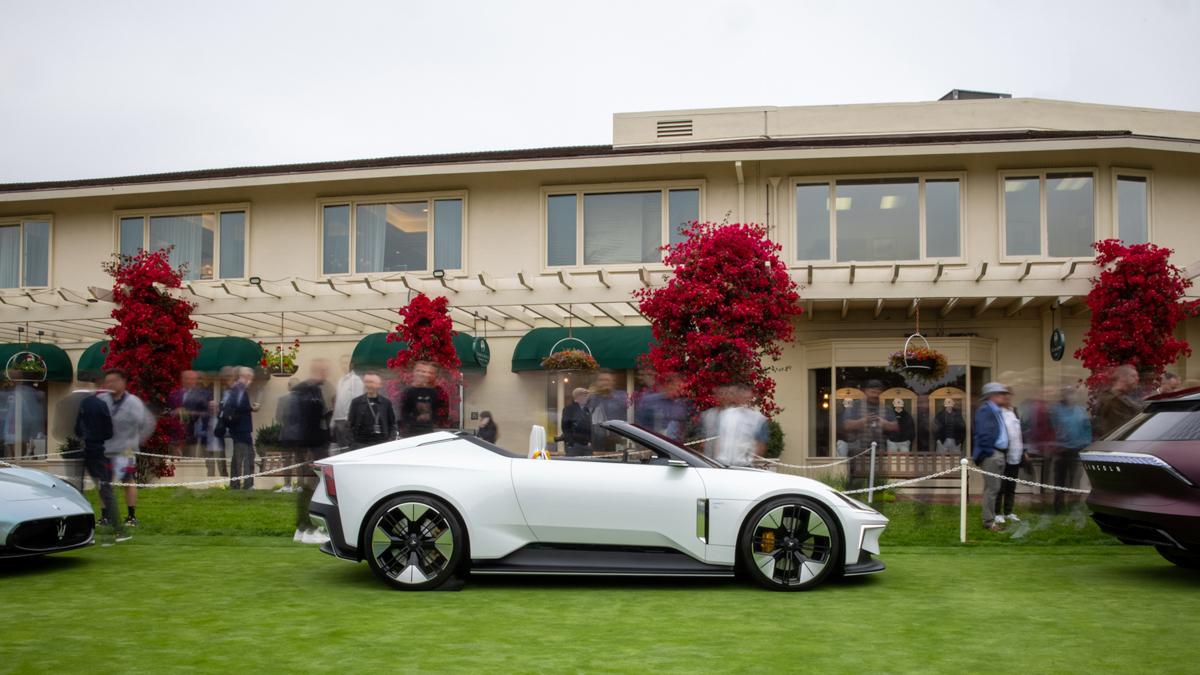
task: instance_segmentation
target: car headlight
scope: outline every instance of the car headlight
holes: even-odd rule
[[[847,504],[853,509],[869,513],[875,514],[880,513],[866,504],[860,501],[836,491],[832,491],[835,495]]]

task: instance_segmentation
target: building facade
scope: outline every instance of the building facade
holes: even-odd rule
[[[240,337],[268,344],[301,339],[301,367],[320,357],[343,369],[358,346],[395,324],[395,312],[415,290],[448,297],[458,329],[487,342],[464,340],[466,372],[463,425],[481,410],[491,410],[503,441],[521,447],[533,423],[555,428],[565,392],[577,384],[539,370],[537,362],[565,338],[584,340],[630,391],[638,386],[633,367],[649,336],[631,293],[665,281],[659,246],[679,240],[679,224],[694,220],[763,223],[782,248],[807,309],[776,376],[787,460],[848,453],[837,411],[861,399],[866,382],[881,380],[884,398],[914,416],[909,450],[939,451],[935,427],[948,399],[967,407],[983,382],[1000,377],[1031,391],[1075,382],[1084,374],[1072,356],[1087,326],[1093,241],[1110,237],[1168,245],[1190,278],[1200,274],[1200,114],[1030,99],[997,98],[896,104],[695,110],[616,114],[611,145],[405,157],[0,186],[0,342],[54,344],[71,361],[62,380],[76,378],[85,355],[112,322],[101,263],[113,253],[171,245],[174,262],[186,264],[186,296],[195,301],[198,338]],[[950,373],[935,386],[905,381],[884,367],[917,326],[950,361]],[[74,386],[65,380],[39,386],[51,424],[55,401]],[[267,420],[287,381],[268,380],[258,388]],[[1066,334],[1065,358],[1053,360],[1046,343],[1054,327]],[[1200,361],[1193,357],[1174,366],[1185,381],[1200,379]],[[1191,343],[1200,345],[1200,321],[1191,318],[1180,330]]]

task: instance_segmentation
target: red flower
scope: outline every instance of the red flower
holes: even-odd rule
[[[781,247],[768,238],[765,227],[755,224],[696,223],[686,230],[684,241],[666,247],[666,264],[675,270],[665,287],[636,291],[640,311],[650,320],[656,342],[642,362],[659,373],[679,373],[684,379],[684,391],[700,409],[715,405],[714,388],[727,383],[746,383],[753,388],[758,405],[767,416],[779,411],[773,400],[775,383],[765,362],[778,360],[782,352],[781,344],[793,340],[795,319],[802,314],[797,288],[779,254]]]

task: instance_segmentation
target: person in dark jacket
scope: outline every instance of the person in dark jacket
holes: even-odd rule
[[[394,439],[397,433],[396,417],[391,402],[385,397],[378,395],[383,382],[377,373],[366,373],[362,378],[364,393],[352,399],[349,405],[347,420],[351,441],[351,449],[356,449],[388,441]]]
[[[886,449],[890,452],[908,452],[913,450],[912,446],[916,435],[914,418],[907,410],[904,399],[898,397],[893,400],[893,412],[887,416],[895,426],[895,430],[885,431]]]
[[[946,398],[942,409],[934,417],[934,435],[935,447],[940,448],[940,451],[950,453],[961,453],[964,449],[966,430],[965,420],[962,413],[957,406],[954,398]]]
[[[111,414],[107,405],[94,394],[81,399],[74,431],[75,435],[83,444],[83,465],[86,472],[97,486],[102,505],[102,523],[108,523],[117,530],[117,540],[122,541],[128,539],[118,516],[117,504],[112,485],[112,468],[105,454],[105,442],[112,438],[113,430]]]
[[[414,364],[412,385],[405,390],[401,397],[399,416],[402,437],[410,437],[429,433],[448,424],[449,416],[449,401],[444,391],[436,383],[438,372],[436,363],[422,361]]]
[[[977,410],[974,417],[972,458],[978,467],[993,474],[1003,475],[1006,467],[1006,456],[1009,446],[1009,436],[1003,417],[1003,409],[1010,406],[1012,393],[1007,386],[997,382],[991,382],[984,385],[982,395],[984,401]],[[983,528],[999,532],[1002,528],[997,522],[996,503],[1001,487],[999,477],[985,474],[982,504]]]
[[[322,366],[314,365],[312,377],[293,388],[290,414],[288,418],[291,428],[283,430],[296,452],[296,462],[312,462],[329,456],[329,421],[322,386],[324,382],[324,371]],[[315,476],[309,470],[302,470],[302,477],[297,480],[300,488],[297,492],[297,528],[292,540],[308,544],[322,544],[329,539],[317,530],[308,513],[316,482]]]
[[[253,370],[247,367],[240,367],[237,372],[237,381],[224,393],[219,408],[216,434],[217,438],[230,437],[233,443],[233,453],[230,485],[231,489],[253,489],[253,478],[241,478],[254,472],[253,428],[252,415],[254,408],[248,388],[253,378]]]
[[[588,456],[592,455],[591,441],[592,437],[591,430],[592,413],[586,406],[590,392],[585,388],[577,388],[572,391],[573,401],[562,410],[560,421],[561,437],[565,444],[567,456]]]
[[[498,436],[498,428],[490,412],[485,410],[480,412],[479,421],[480,423],[476,433],[477,437],[490,443],[496,443]]]

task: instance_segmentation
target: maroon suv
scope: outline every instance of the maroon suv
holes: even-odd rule
[[[1200,387],[1151,398],[1143,412],[1102,440],[1090,445],[1080,457],[1093,487],[1087,501],[1093,517],[1102,530],[1129,544],[1150,544],[1170,562],[1186,568],[1200,569]]]

